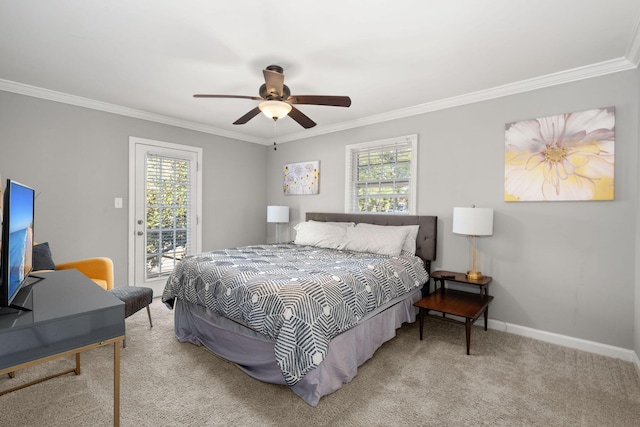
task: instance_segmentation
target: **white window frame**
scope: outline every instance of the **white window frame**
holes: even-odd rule
[[[417,209],[417,177],[418,141],[417,134],[414,134],[380,140],[371,141],[347,145],[345,148],[345,205],[344,209],[346,213],[366,213],[357,211],[355,180],[355,170],[354,165],[355,155],[364,150],[370,150],[377,147],[381,148],[398,144],[403,144],[410,143],[411,147],[411,158],[408,200],[407,212],[389,212],[391,213],[416,215]]]

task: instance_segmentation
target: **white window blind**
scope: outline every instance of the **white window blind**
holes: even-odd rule
[[[146,278],[160,277],[169,275],[177,263],[189,253],[190,241],[191,178],[191,161],[182,159],[173,158],[155,154],[148,154],[146,160],[146,202],[145,206],[146,216]]]
[[[345,212],[367,212],[406,213],[415,214],[416,207],[417,135],[411,135],[395,138],[350,145],[346,147]]]

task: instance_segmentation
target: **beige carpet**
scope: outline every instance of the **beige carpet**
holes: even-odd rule
[[[425,341],[419,342],[417,324],[404,325],[396,337],[377,351],[373,358],[363,365],[353,381],[331,395],[324,397],[316,408],[309,406],[285,387],[261,383],[200,347],[178,343],[173,334],[173,313],[156,299],[152,305],[154,326],[151,330],[144,310],[127,319],[127,348],[122,351],[121,426],[394,426],[640,426],[640,380],[634,364],[553,345],[506,333],[475,327],[472,334],[471,356],[464,355],[464,326],[430,319],[425,323]],[[82,357],[82,374],[61,377],[0,397],[0,426],[112,426],[112,368],[113,346],[85,352]],[[0,377],[0,390],[55,372],[73,364],[73,357],[50,362],[18,372],[16,378]]]

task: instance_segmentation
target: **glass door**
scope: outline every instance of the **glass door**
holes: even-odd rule
[[[154,288],[154,296],[160,296],[167,279],[179,261],[187,255],[199,252],[201,246],[199,217],[201,173],[199,171],[201,149],[136,138],[131,138],[131,148],[134,159],[134,187],[130,206],[134,207],[131,217],[132,228],[130,245],[133,249],[133,267],[130,272],[133,276],[132,284]]]

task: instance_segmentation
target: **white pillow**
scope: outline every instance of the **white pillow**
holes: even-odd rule
[[[298,223],[294,228],[296,231],[295,244],[336,249],[344,242],[346,235],[346,230],[342,227],[322,222],[310,221]]]
[[[331,225],[338,226],[345,229],[350,228],[355,226],[355,222],[326,222],[310,220],[307,222],[314,222],[318,223],[319,222],[323,224],[327,224]]]
[[[383,227],[374,229],[370,227],[363,226],[359,223],[355,227],[346,229],[346,239],[344,243],[339,249],[349,250],[359,252],[363,252],[394,256],[400,255],[409,230],[405,228],[399,228]]]
[[[403,245],[402,252],[410,254],[415,256],[416,250],[416,246],[417,236],[419,229],[419,225],[395,226],[387,226],[377,225],[365,223],[359,223],[358,226],[373,228],[378,229],[384,228],[388,229],[393,228],[400,229],[404,229],[408,230],[407,236]]]

